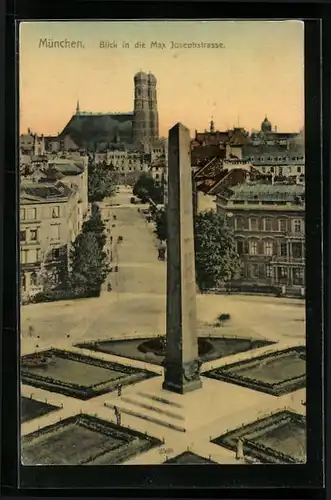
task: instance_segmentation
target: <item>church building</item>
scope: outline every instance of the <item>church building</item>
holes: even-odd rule
[[[133,111],[114,113],[97,113],[81,111],[78,101],[75,113],[58,136],[50,138],[49,143],[57,142],[59,149],[70,150],[86,149],[93,151],[101,151],[114,148],[133,149],[142,147],[146,150],[156,144],[159,138],[159,124],[157,102],[157,79],[152,73],[145,73],[140,71],[134,77],[134,96]],[[49,149],[53,149],[50,143]]]

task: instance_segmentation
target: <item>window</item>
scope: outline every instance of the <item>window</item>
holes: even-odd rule
[[[244,242],[242,240],[238,240],[237,243],[237,251],[239,255],[242,255],[244,252]]]
[[[295,219],[293,222],[293,228],[295,233],[302,233],[302,221],[299,219]]]
[[[279,231],[282,232],[286,232],[287,230],[287,223],[286,219],[280,219],[279,222]]]
[[[280,246],[280,256],[285,257],[286,257],[288,253],[287,250],[287,243],[281,243]]]
[[[256,240],[252,240],[250,244],[250,252],[252,255],[256,255],[258,252],[258,241]]]
[[[30,276],[30,282],[31,286],[37,286],[38,282],[38,278],[36,273],[34,272],[32,272]]]
[[[20,220],[25,220],[25,209],[20,209]]]
[[[296,285],[303,285],[304,283],[304,268],[299,267],[297,268],[293,268],[293,284]]]
[[[26,264],[28,261],[29,254],[29,250],[21,250],[21,259],[20,259],[22,264]]]
[[[58,218],[60,215],[60,208],[59,206],[55,206],[53,207],[52,208],[52,218]]]
[[[36,208],[30,208],[26,210],[27,214],[26,212],[27,217],[27,220],[35,220],[36,218]]]
[[[52,250],[52,259],[55,260],[59,259],[60,255],[60,249],[58,248],[56,248]]]
[[[273,276],[273,269],[271,265],[266,265],[266,277],[268,278],[272,278]]]
[[[155,174],[155,178],[158,179],[159,179],[159,174]]]
[[[251,231],[255,231],[258,230],[258,219],[256,218],[250,218],[250,229]]]
[[[20,242],[25,242],[26,240],[26,232],[25,230],[21,230],[20,233]]]
[[[249,273],[251,278],[258,278],[259,274],[259,269],[257,264],[250,264],[249,267]]]
[[[295,258],[302,258],[303,256],[303,250],[302,243],[300,242],[293,242],[292,245],[292,257]]]
[[[267,218],[265,219],[264,220],[264,230],[267,231],[272,231],[272,219]]]
[[[60,225],[52,225],[51,228],[51,240],[56,240],[60,239]]]
[[[274,255],[273,254],[273,242],[272,240],[268,240],[264,242],[264,254],[270,256]]]
[[[37,262],[38,258],[38,253],[36,249],[30,249],[29,252],[28,257],[28,261],[29,263],[33,263]]]
[[[297,168],[297,173],[301,173],[301,168],[299,165]]]
[[[34,230],[30,229],[30,241],[37,241],[38,237],[38,231],[33,229]]]
[[[235,229],[238,230],[243,230],[244,228],[244,222],[242,217],[236,217],[235,220]]]

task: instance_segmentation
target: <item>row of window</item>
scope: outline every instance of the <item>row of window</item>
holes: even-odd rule
[[[38,241],[39,233],[38,229],[31,229],[27,230],[25,229],[20,231],[20,242],[36,242]],[[56,241],[60,239],[60,225],[58,224],[54,224],[50,226],[50,232],[49,236],[51,241]]]
[[[253,162],[256,161],[288,161],[290,160],[295,161],[304,160],[304,158],[303,156],[297,157],[290,157],[284,156],[274,157],[268,156],[270,157],[260,157],[252,156],[254,157],[249,157],[248,160]]]
[[[286,232],[292,230],[292,232],[300,234],[303,233],[304,227],[303,220],[299,219],[287,220],[288,219],[265,218],[249,217],[247,220],[243,217],[235,217],[235,230],[266,231],[272,232],[270,231]]]
[[[274,267],[270,265],[256,264],[249,264],[247,267],[247,273],[248,277],[253,279],[266,278],[272,279],[274,282],[279,283],[289,284],[290,276],[293,285],[304,285],[304,267],[297,267],[289,268],[284,266],[280,266]]]
[[[304,246],[301,242],[281,243],[277,246],[273,240],[259,240],[253,239],[248,241],[237,240],[237,251],[239,255],[247,254],[254,255],[264,255],[268,256],[277,255],[282,257],[303,258],[304,256]]]
[[[284,171],[283,168],[284,167],[279,167],[269,166],[271,167],[262,166],[261,169],[263,173],[273,173],[277,172],[279,174],[278,175],[282,176]],[[287,166],[287,171],[288,173],[292,173],[296,172],[297,174],[301,174],[303,171],[303,167],[301,166],[293,167],[293,172],[291,166]]]
[[[25,230],[21,230],[20,233],[20,242],[28,242],[26,241],[36,242],[38,241],[38,237],[39,233],[37,229],[29,229],[29,231]]]
[[[37,218],[37,209],[35,208],[21,208],[20,211],[20,219],[21,221],[28,220],[36,220]],[[59,218],[60,216],[60,207],[58,206],[52,206],[51,209],[51,217],[54,218]]]
[[[42,254],[41,249],[21,249],[20,256],[20,260],[21,264],[32,264],[40,262],[42,258]],[[60,249],[58,248],[54,248],[56,249],[52,249],[51,254],[50,256],[51,260],[56,260],[60,258]]]

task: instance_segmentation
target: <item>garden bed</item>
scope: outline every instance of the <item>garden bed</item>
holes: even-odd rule
[[[41,402],[27,397],[21,397],[21,424],[26,422],[42,416],[59,409],[58,407],[45,402]]]
[[[211,460],[200,456],[194,453],[187,451],[177,456],[167,460],[164,463],[164,465],[168,465],[166,464],[173,465],[200,465],[215,464],[217,463]]]
[[[117,465],[139,454],[162,444],[160,440],[134,430],[118,426],[114,424],[92,416],[82,414],[74,416],[41,429],[21,438],[21,455],[23,465]]]
[[[51,349],[40,353],[36,353],[28,355],[22,357],[21,364],[21,381],[25,384],[84,400],[115,390],[120,383],[123,386],[132,384],[158,375],[158,374],[145,370],[122,365],[118,363],[108,362],[79,354],[55,349]]]
[[[242,440],[244,456],[252,457],[263,463],[289,464],[294,463],[306,463],[306,421],[305,417],[290,411],[284,410],[233,430],[212,440],[212,443],[225,447],[233,451],[237,450],[238,439]]]
[[[215,379],[243,386],[255,390],[278,396],[286,394],[305,387],[306,383],[306,351],[304,346],[298,346],[260,356],[255,358],[237,362],[232,364],[211,370],[203,373],[204,376]]]

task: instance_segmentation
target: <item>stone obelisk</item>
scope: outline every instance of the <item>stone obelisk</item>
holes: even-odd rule
[[[166,354],[164,362],[165,375],[164,376],[163,389],[182,394],[200,388],[202,384],[200,378],[200,362],[198,354],[198,346],[196,322],[196,294],[193,217],[192,186],[190,150],[190,137],[189,130],[178,122],[169,132],[168,157],[168,194],[167,217],[167,290],[166,331]]]

